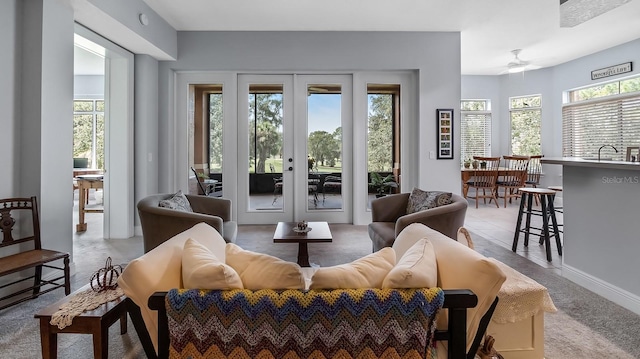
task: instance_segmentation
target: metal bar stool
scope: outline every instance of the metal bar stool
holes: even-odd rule
[[[524,246],[528,247],[529,235],[535,235],[540,236],[541,241],[544,241],[546,249],[546,256],[548,261],[552,261],[550,239],[551,235],[555,236],[558,253],[562,257],[562,244],[560,238],[553,202],[556,192],[550,189],[536,188],[520,188],[519,191],[522,196],[520,204],[516,227],[512,248],[512,252],[516,252],[520,233],[525,233]],[[531,215],[542,216],[542,228],[531,227]],[[535,196],[539,196],[541,208],[541,210],[533,209],[533,200]],[[521,228],[523,214],[526,214],[525,228]],[[531,232],[533,230],[540,230],[539,234]],[[551,218],[551,223],[548,222]]]

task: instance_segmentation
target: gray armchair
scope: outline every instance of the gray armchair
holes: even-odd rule
[[[412,223],[421,223],[455,240],[457,237],[457,232],[459,228],[464,226],[464,221],[468,204],[466,199],[456,194],[452,194],[452,203],[438,207],[409,214],[406,213],[407,206],[410,193],[401,193],[389,195],[375,199],[371,204],[372,222],[368,226],[368,232],[373,244],[373,252],[377,251],[383,248],[392,246],[397,235],[407,226]]]
[[[138,202],[137,206],[143,233],[144,252],[146,253],[160,244],[179,233],[184,231],[201,222],[206,223],[213,227],[222,235],[226,242],[235,243],[237,232],[237,223],[231,220],[231,201],[227,199],[195,195],[186,195],[193,212],[189,212],[159,207],[159,201],[172,197],[174,194],[156,194],[144,198]]]

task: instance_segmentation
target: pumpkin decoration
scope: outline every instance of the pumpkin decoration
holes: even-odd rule
[[[90,285],[93,290],[97,292],[101,292],[107,290],[111,290],[116,289],[118,285],[117,280],[122,271],[122,267],[119,265],[112,265],[112,260],[109,256],[106,261],[105,267],[100,269],[93,274],[90,281]]]

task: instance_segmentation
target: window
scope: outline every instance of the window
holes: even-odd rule
[[[511,134],[511,154],[516,155],[541,155],[541,95],[529,95],[531,96],[513,97],[509,98],[510,112]]]
[[[90,168],[100,169],[104,168],[104,100],[79,100],[74,100],[74,122],[73,129],[74,133],[73,148],[73,158],[88,158]]]
[[[491,156],[491,121],[490,100],[461,100],[461,162],[474,156]]]
[[[209,93],[208,97],[209,103],[209,169],[210,173],[222,173],[223,143],[223,102],[221,90],[217,93]]]
[[[397,182],[400,171],[400,115],[399,111],[400,97],[400,86],[393,84],[367,84],[368,102],[367,139],[367,162],[368,182],[371,183],[371,173],[379,173],[383,178],[389,176]],[[392,192],[400,189],[398,188],[389,186],[387,190]],[[375,193],[375,188],[368,188],[369,193]]]
[[[640,146],[640,77],[611,82],[585,88],[568,91],[565,104],[562,111],[563,127],[562,139],[563,143],[563,156],[572,157],[597,157],[600,146],[605,145],[612,145],[618,149],[617,154],[612,150],[607,152],[607,157],[617,160],[624,160],[626,153],[624,149],[629,146]]]

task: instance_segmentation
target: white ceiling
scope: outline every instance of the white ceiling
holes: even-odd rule
[[[461,74],[495,75],[504,72],[513,57],[510,50],[521,49],[520,58],[540,67],[553,66],[633,40],[640,38],[640,0],[631,1],[572,28],[560,28],[560,0],[347,0],[272,0],[268,1],[246,0],[143,0],[178,31],[205,31],[209,30],[234,31],[461,31]],[[606,3],[607,0],[591,0],[595,3]]]

